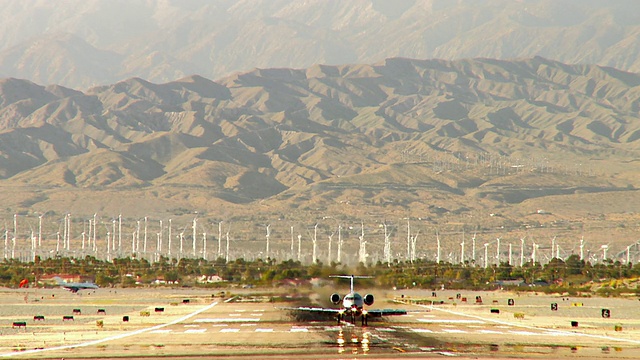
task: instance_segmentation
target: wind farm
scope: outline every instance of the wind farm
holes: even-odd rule
[[[307,264],[322,262],[349,265],[403,262],[413,263],[417,260],[487,267],[505,263],[511,266],[522,266],[526,263],[546,264],[553,259],[565,260],[573,254],[581,260],[596,263],[619,262],[623,264],[633,264],[640,260],[640,241],[598,243],[583,236],[553,235],[554,229],[480,229],[469,226],[438,226],[419,219],[402,218],[366,221],[334,216],[319,216],[306,222],[270,219],[262,224],[255,221],[238,219],[232,220],[210,219],[194,211],[191,216],[182,215],[177,218],[159,219],[150,216],[124,217],[121,213],[109,216],[96,213],[86,216],[75,216],[70,213],[59,214],[50,211],[31,215],[14,214],[4,227],[3,258],[30,262],[36,257],[43,258],[68,257],[82,258],[89,256],[109,261],[115,258],[132,257],[157,262],[160,258],[179,259],[183,258],[213,260],[220,258],[230,261],[237,259],[252,260],[261,259],[292,260]],[[477,242],[483,244],[477,252]]]

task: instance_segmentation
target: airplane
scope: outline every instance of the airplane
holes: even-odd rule
[[[330,300],[335,305],[339,305],[342,301],[342,307],[338,308],[308,307],[283,307],[284,310],[301,311],[330,314],[335,314],[339,325],[348,316],[350,323],[355,324],[356,318],[361,317],[362,326],[368,325],[368,317],[378,317],[396,315],[406,315],[408,311],[399,309],[365,309],[364,306],[371,306],[374,302],[374,298],[373,294],[366,294],[364,297],[358,293],[354,291],[354,279],[359,278],[372,278],[367,276],[347,275],[332,275],[331,278],[341,278],[350,279],[350,292],[341,298],[339,294],[335,293],[330,296]]]
[[[73,293],[77,293],[79,290],[86,289],[97,289],[100,287],[94,283],[90,282],[70,282],[68,283],[63,281],[63,279],[59,277],[54,277],[54,280],[56,280],[57,284],[67,290]]]

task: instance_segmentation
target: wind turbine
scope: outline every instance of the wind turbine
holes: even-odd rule
[[[270,256],[270,225],[269,223],[266,227],[266,256],[264,256],[268,259]]]
[[[221,248],[222,230],[222,225],[223,221],[220,221],[218,224],[218,256],[219,258],[222,254]]]
[[[607,259],[607,254],[609,246],[609,244],[604,244],[606,245],[601,245],[601,249],[603,250],[603,256],[602,260],[604,263]]]
[[[437,250],[436,257],[436,263],[439,264],[441,259],[441,246],[438,229],[436,229]],[[485,258],[485,263],[486,261],[486,256]]]
[[[364,229],[364,225],[362,221],[361,223],[361,234],[359,237],[359,262],[365,264],[366,264],[366,259],[367,255],[366,248],[366,242],[364,239],[364,234],[365,236]]]
[[[418,236],[420,231],[418,230],[416,234],[411,238],[411,262],[412,264],[415,260],[416,256],[416,244]]]
[[[197,232],[197,214],[196,216],[193,220],[192,225],[192,249],[193,257],[196,258],[197,256],[196,247],[197,235],[196,230]]]
[[[317,256],[317,229],[318,223],[316,223],[314,227],[314,235],[312,239],[313,244],[312,259],[312,263],[316,264],[318,260],[316,254]]]
[[[488,249],[489,243],[484,243],[484,267],[485,269],[488,268]]]
[[[299,233],[297,237],[298,239],[298,245],[297,260],[300,261],[301,261],[301,241],[302,235],[300,234]]]
[[[293,261],[294,255],[294,226],[290,226],[291,243],[290,248],[290,259],[292,259]]]
[[[172,220],[170,217],[169,221],[168,232],[168,257],[171,258],[172,256]]]
[[[384,255],[385,261],[389,266],[391,263],[391,253],[390,232],[388,232],[388,230],[386,222],[383,223],[384,231],[384,239],[385,237],[384,246]]]
[[[476,234],[475,232],[472,238],[472,261],[474,264],[475,267],[476,257]]]
[[[337,229],[338,235],[338,246],[337,259],[338,263],[341,263],[341,257],[343,242],[343,240],[341,236],[341,226],[342,225],[338,224],[338,231]]]
[[[524,254],[525,240],[526,236],[520,239],[521,243],[520,258],[520,267],[523,267],[524,263]]]

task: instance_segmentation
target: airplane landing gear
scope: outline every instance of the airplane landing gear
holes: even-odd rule
[[[364,314],[360,317],[362,318],[361,320],[362,324],[360,325],[364,326],[368,326],[368,315]]]

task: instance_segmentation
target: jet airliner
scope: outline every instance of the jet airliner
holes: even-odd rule
[[[374,298],[373,294],[367,294],[363,296],[354,291],[354,279],[359,278],[371,278],[367,276],[345,275],[334,275],[329,277],[350,279],[350,292],[342,297],[337,293],[332,294],[330,297],[331,302],[335,305],[342,303],[342,307],[336,308],[310,307],[287,307],[281,308],[286,310],[333,314],[336,316],[338,323],[348,320],[350,323],[355,324],[357,316],[361,318],[361,322],[363,326],[368,325],[368,317],[378,317],[396,315],[406,315],[408,311],[400,309],[366,309],[365,306],[371,306],[374,302]]]

